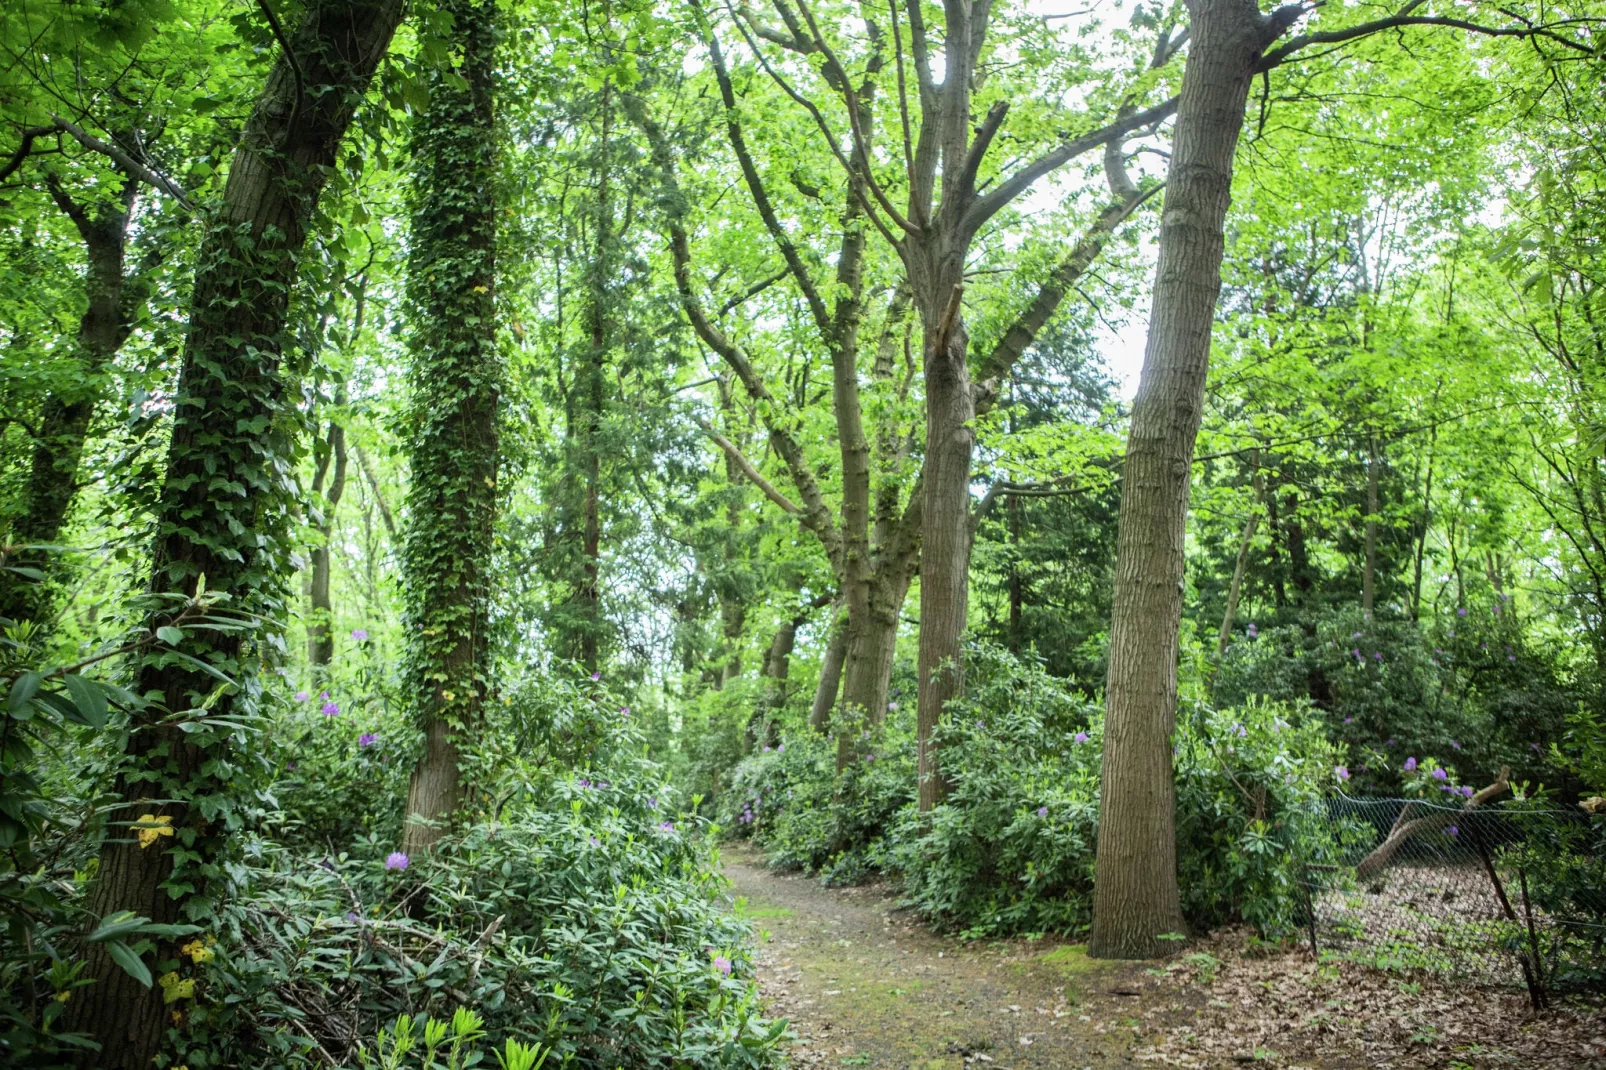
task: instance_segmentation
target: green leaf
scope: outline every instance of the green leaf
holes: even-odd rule
[[[107,944],[107,950],[111,957],[127,974],[149,989],[153,982],[151,972],[136,952],[125,943],[119,940],[114,940]]]
[[[108,915],[102,919],[100,926],[86,938],[93,943],[102,942],[135,933],[140,932],[149,919],[135,914],[131,911],[120,911]]]
[[[8,711],[14,714],[21,712],[35,695],[43,681],[43,674],[31,670],[22,673],[14,681],[8,699]]]
[[[158,639],[171,646],[176,646],[182,642],[185,633],[180,628],[171,625],[158,628],[156,632]]]
[[[65,684],[84,723],[93,728],[103,727],[106,722],[108,714],[108,705],[105,693],[95,684],[76,674],[70,674],[65,677]]]

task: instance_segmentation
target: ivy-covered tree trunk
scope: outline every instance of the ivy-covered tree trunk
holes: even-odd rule
[[[75,355],[80,375],[51,393],[42,406],[21,508],[12,526],[11,541],[18,545],[56,545],[78,490],[78,470],[96,403],[101,377],[128,335],[132,310],[124,270],[128,224],[138,184],[128,179],[116,199],[88,208],[82,206],[53,178],[47,180],[52,197],[73,222],[84,242],[87,262],[84,285],[86,306],[78,327]],[[12,620],[38,617],[45,609],[46,585],[9,572],[0,574],[0,616]],[[59,556],[46,550],[19,553],[10,563],[48,575]]]
[[[1163,936],[1184,931],[1176,869],[1171,738],[1175,719],[1185,528],[1193,448],[1201,416],[1236,144],[1243,124],[1250,81],[1260,52],[1274,37],[1253,0],[1192,0],[1189,51],[1178,108],[1177,129],[1161,221],[1159,255],[1146,353],[1125,456],[1107,685],[1107,711],[1090,955],[1109,958],[1154,958],[1168,948]]]
[[[499,405],[506,373],[495,332],[496,159],[493,103],[497,30],[495,0],[449,0],[442,6],[454,19],[449,43],[456,71],[437,71],[431,77],[429,106],[419,118],[413,140],[415,163],[408,287],[411,304],[411,478],[402,562],[407,648],[404,671],[408,696],[426,741],[410,782],[402,852],[424,851],[438,838],[463,800],[460,737],[477,723],[490,683],[490,569],[498,499]]]
[[[288,43],[295,59],[281,55],[258,98],[232,161],[222,203],[210,214],[197,265],[165,477],[156,509],[152,588],[156,594],[193,594],[204,575],[207,590],[229,595],[233,608],[270,615],[282,610],[289,563],[290,503],[294,494],[295,418],[288,413],[281,359],[288,305],[309,223],[341,141],[402,16],[401,0],[312,0]],[[208,916],[208,892],[239,822],[231,784],[246,756],[243,734],[212,729],[183,733],[167,716],[199,707],[220,687],[213,675],[194,667],[199,660],[239,681],[258,657],[236,632],[189,632],[178,646],[187,661],[162,652],[138,667],[138,690],[148,701],[126,734],[126,764],[115,785],[122,804],[111,813],[112,831],[102,846],[87,906],[95,918],[127,910],[163,923]],[[65,1028],[88,1033],[101,1047],[80,1062],[104,1070],[149,1070],[171,1021],[160,990],[134,979],[97,944],[89,944],[85,976],[93,981],[67,1004]],[[142,843],[128,834],[128,824],[148,815],[168,821],[175,834]],[[238,693],[224,688],[209,708],[213,719],[234,714]],[[146,961],[179,958],[165,942]],[[169,614],[159,612],[151,625],[164,625]]]

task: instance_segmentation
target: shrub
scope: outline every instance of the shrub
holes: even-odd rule
[[[749,837],[766,850],[771,865],[822,875],[828,882],[850,883],[865,879],[879,866],[884,839],[898,812],[914,799],[915,767],[911,711],[890,710],[887,722],[874,731],[864,760],[849,767],[839,779],[835,773],[836,743],[805,728],[786,734],[778,746],[751,756],[737,766],[720,804],[720,823],[736,835]]]

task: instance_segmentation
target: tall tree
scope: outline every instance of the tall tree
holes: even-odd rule
[[[292,431],[284,419],[286,373],[281,364],[288,307],[309,225],[345,133],[402,16],[401,0],[313,0],[293,34],[279,33],[282,48],[235,151],[221,203],[210,213],[195,276],[166,474],[159,497],[151,586],[156,594],[195,595],[200,585],[231,597],[238,612],[270,613],[281,607],[287,571]],[[99,919],[124,910],[164,923],[205,912],[193,899],[207,895],[239,817],[229,793],[243,734],[226,726],[238,693],[218,687],[217,672],[239,679],[252,663],[240,632],[188,632],[174,651],[151,656],[138,668],[138,691],[146,701],[129,726],[113,821],[124,828],[136,821],[173,828],[174,838],[108,835],[101,848],[88,908]],[[95,1038],[101,1049],[84,1057],[83,1065],[118,1070],[146,1070],[157,1053],[169,1018],[160,993],[114,961],[102,943],[91,943],[84,976],[94,981],[68,1004],[67,1026]],[[182,715],[203,710],[226,727],[186,733]],[[152,626],[167,627],[172,603],[159,602]]]
[[[494,102],[498,29],[496,0],[448,0],[441,8],[452,20],[446,43],[453,68],[439,67],[429,76],[429,103],[413,131],[413,209],[407,285],[413,310],[410,341],[410,480],[402,563],[406,629],[405,685],[425,747],[409,783],[403,853],[424,851],[437,840],[462,801],[460,734],[477,723],[491,683],[491,558],[498,500],[499,406],[507,374],[496,336],[496,250],[497,170]]]
[[[1338,45],[1389,29],[1445,25],[1494,36],[1542,38],[1591,54],[1575,28],[1560,32],[1534,20],[1487,28],[1457,17],[1417,14],[1427,0],[1411,0],[1394,16],[1334,30],[1304,33],[1268,51],[1308,10],[1292,3],[1263,16],[1254,0],[1189,0],[1191,42],[1184,75],[1164,206],[1147,346],[1126,452],[1112,617],[1097,872],[1089,953],[1099,957],[1152,958],[1165,950],[1164,935],[1183,931],[1176,872],[1171,737],[1175,717],[1186,520],[1194,444],[1200,424],[1236,150],[1252,81],[1314,44]]]

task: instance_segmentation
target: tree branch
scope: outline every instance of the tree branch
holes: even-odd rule
[[[763,492],[765,496],[787,513],[801,517],[803,511],[767,480],[733,442],[718,432],[702,418],[696,418],[697,425],[737,466],[748,479]]]
[[[62,131],[67,133],[85,147],[107,157],[127,173],[166,193],[180,203],[187,211],[194,212],[197,208],[186,192],[173,180],[140,163],[119,146],[96,137],[78,126],[59,116],[52,116],[55,126]]]
[[[55,126],[38,126],[25,128],[22,132],[18,147],[11,157],[0,169],[0,183],[5,180],[18,169],[26,158],[31,154],[34,142],[37,138],[54,132]]]
[[[1037,180],[1079,155],[1138,129],[1164,121],[1175,113],[1179,98],[1173,97],[1159,105],[1118,118],[1114,122],[1082,136],[1065,142],[1026,165],[987,194],[977,198],[966,213],[965,233],[973,234],[995,214],[1025,191]]]

